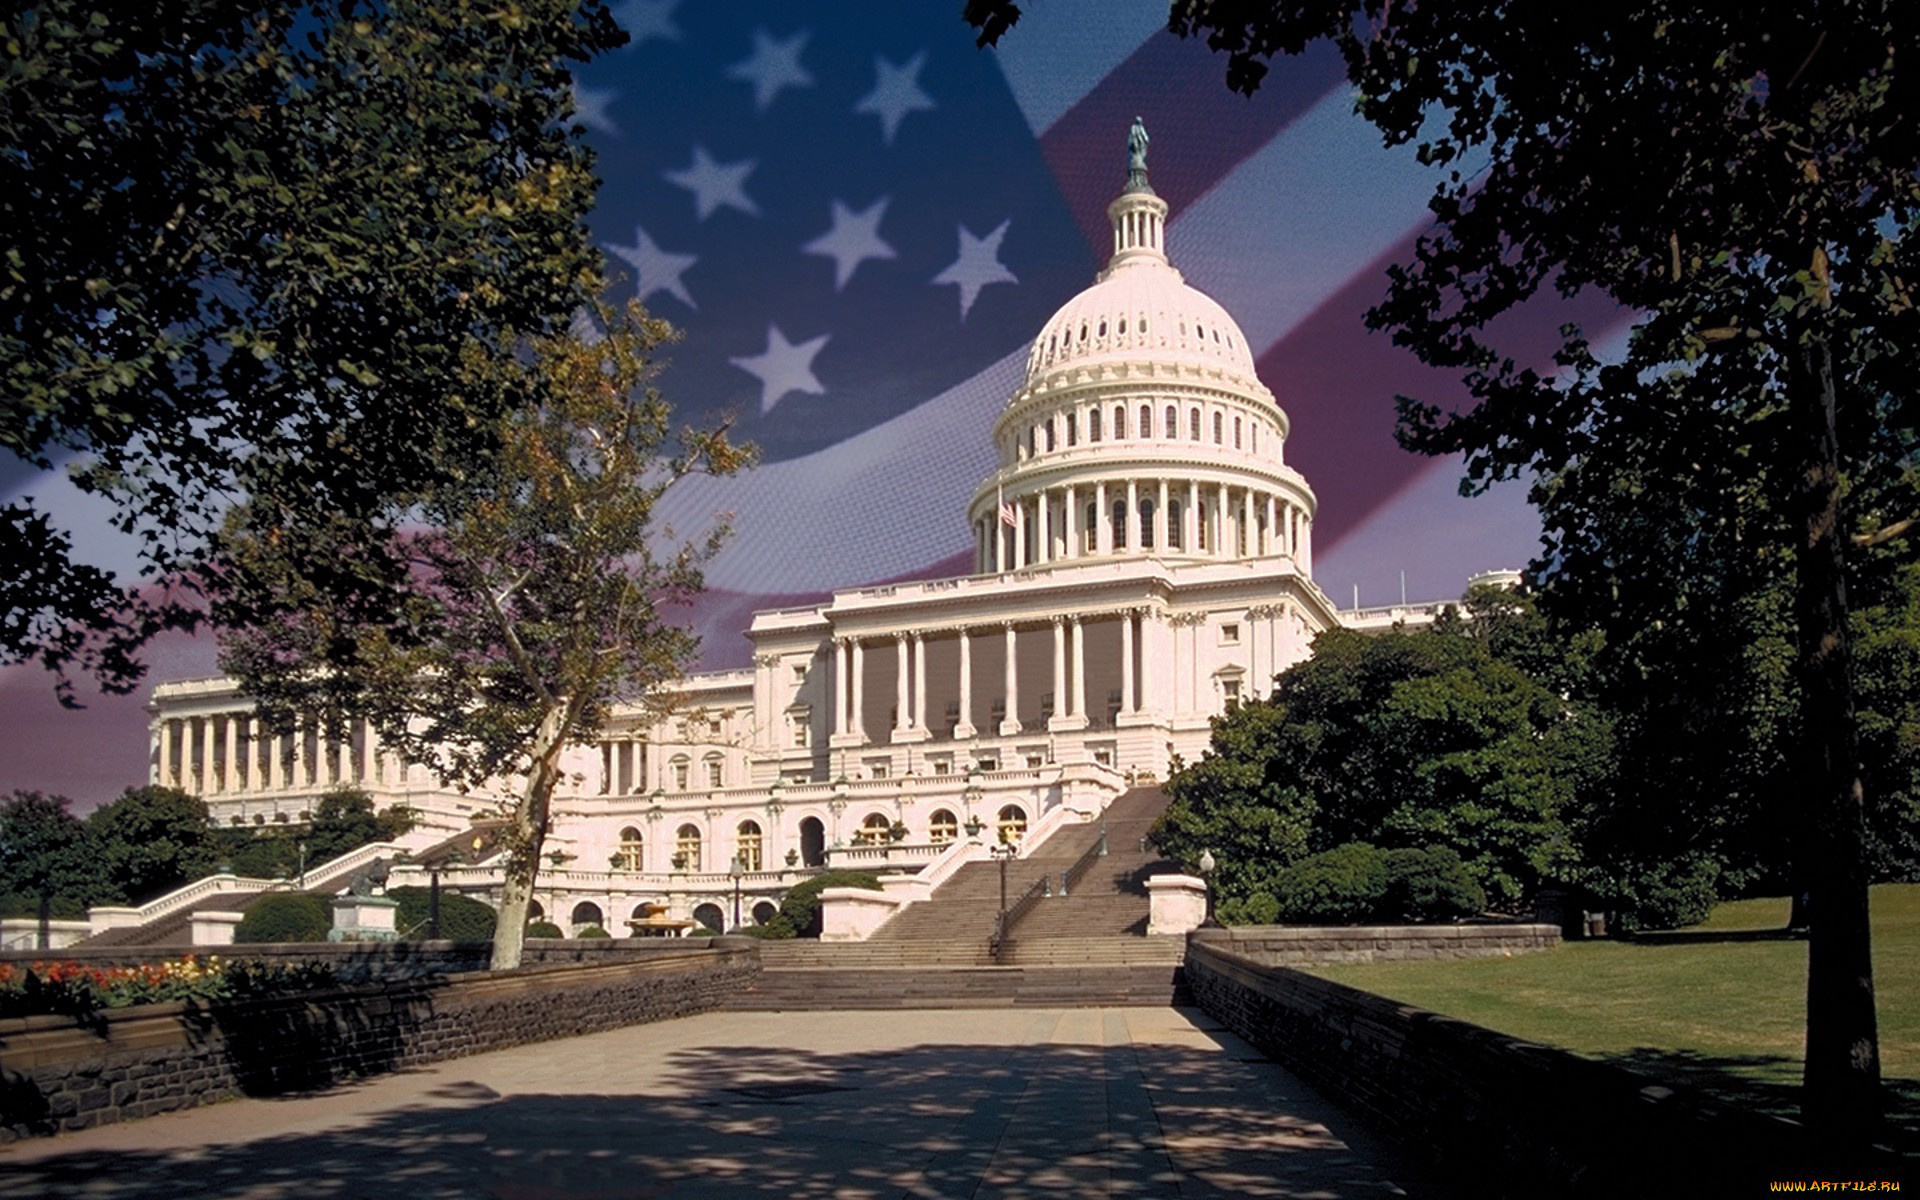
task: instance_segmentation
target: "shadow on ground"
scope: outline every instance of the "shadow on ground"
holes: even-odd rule
[[[479,1083],[452,1083],[344,1127],[158,1152],[78,1151],[17,1163],[0,1153],[0,1197],[87,1197],[91,1200],[246,1197],[250,1200],[353,1198],[567,1200],[861,1197],[1269,1196],[1368,1197],[1398,1194],[1362,1134],[1359,1153],[1313,1123],[1326,1106],[1281,1072],[1248,1072],[1234,1052],[1176,1045],[1041,1045],[1026,1047],[936,1044],[892,1052],[831,1054],[769,1047],[699,1047],[675,1051],[651,1077],[637,1064],[630,1089],[598,1095],[500,1095]],[[380,1103],[377,1082],[365,1086],[369,1105]]]
[[[1626,1052],[1600,1055],[1604,1060],[1676,1086],[1684,1086],[1733,1106],[1797,1121],[1800,1107],[1799,1083],[1802,1067],[1799,1060],[1777,1055],[1707,1055],[1696,1051],[1641,1048]],[[1890,1078],[1885,1081],[1888,1142],[1905,1155],[1920,1155],[1920,1079]]]

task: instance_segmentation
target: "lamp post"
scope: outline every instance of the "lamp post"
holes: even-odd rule
[[[464,861],[464,856],[458,849],[427,865],[430,880],[429,897],[429,911],[427,923],[427,940],[440,940],[440,926],[441,872],[450,866],[461,865]]]
[[[1210,850],[1203,850],[1198,864],[1205,886],[1205,916],[1200,928],[1210,929],[1220,927],[1214,916],[1214,886],[1212,882],[1212,876],[1217,864]]]
[[[1007,869],[1010,862],[1018,852],[1018,848],[1015,844],[1003,843],[989,847],[989,852],[998,863],[999,869],[999,910],[996,922],[996,944],[1004,939],[1006,918],[1008,909],[1007,892]]]
[[[737,853],[731,861],[728,873],[733,883],[734,893],[733,920],[732,928],[738,930],[741,926],[741,895],[742,879],[745,872],[744,864]]]
[[[308,851],[306,842],[302,839],[296,842],[298,857],[298,890],[304,891],[305,870]]]

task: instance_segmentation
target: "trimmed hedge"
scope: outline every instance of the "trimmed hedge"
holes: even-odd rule
[[[880,886],[878,875],[872,872],[845,870],[829,870],[802,882],[787,892],[781,902],[780,911],[775,920],[781,920],[800,937],[818,938],[822,928],[819,906],[819,893],[827,888],[850,887],[878,890]]]
[[[472,898],[442,889],[440,897],[440,938],[461,941],[484,941],[493,939],[498,915],[489,906]],[[397,919],[399,928],[410,941],[427,938],[427,922],[430,909],[430,888],[417,886],[391,888],[387,897],[398,902]]]
[[[1381,850],[1367,843],[1353,842],[1297,861],[1278,873],[1274,898],[1261,894],[1222,906],[1222,920],[1228,923],[1261,923],[1270,898],[1280,921],[1292,924],[1413,923],[1443,921],[1479,914],[1485,907],[1485,893],[1470,877],[1456,852],[1444,847]]]
[[[567,935],[556,925],[550,922],[542,920],[532,922],[527,926],[524,937],[529,938],[562,938]]]
[[[234,934],[235,943],[311,942],[326,941],[332,928],[331,903],[324,897],[309,893],[272,893],[260,897],[248,907]]]

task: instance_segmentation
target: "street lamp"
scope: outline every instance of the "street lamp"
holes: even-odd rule
[[[1205,898],[1206,904],[1205,917],[1200,928],[1217,929],[1219,925],[1214,916],[1214,886],[1212,882],[1212,876],[1217,864],[1210,850],[1203,850],[1198,863],[1205,887]]]
[[[732,928],[736,930],[741,927],[741,895],[742,879],[745,872],[745,868],[740,856],[736,854],[731,861],[728,873],[733,882],[734,891],[733,924]]]
[[[1018,853],[1018,846],[1010,842],[989,846],[989,853],[999,864],[999,911],[996,921],[996,946],[1004,937],[1008,906],[1007,893],[1007,872],[1008,864]]]

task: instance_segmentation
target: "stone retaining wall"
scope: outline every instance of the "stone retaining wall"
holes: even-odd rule
[[[1548,949],[1561,944],[1561,932],[1556,925],[1501,923],[1423,926],[1235,926],[1207,932],[1204,937],[1237,953],[1269,965],[1327,964],[1466,957],[1496,957]]]
[[[759,969],[757,945],[748,939],[718,938],[709,946],[688,946],[575,965],[535,965],[501,973],[469,972],[375,982],[286,997],[210,1005],[175,1003],[104,1011],[84,1027],[69,1017],[44,1016],[0,1021],[0,1141],[109,1123],[244,1095],[271,1095],[528,1043],[573,1036],[711,1010],[748,985]]]
[[[1809,1164],[1799,1125],[1720,1107],[1626,1070],[1448,1018],[1234,952],[1231,939],[1206,931],[1190,938],[1185,970],[1188,985],[1200,1007],[1267,1054],[1432,1164],[1472,1196],[1589,1197],[1761,1194],[1770,1179],[1808,1178]],[[1847,1179],[1898,1179],[1898,1166],[1856,1158],[1839,1166]]]

